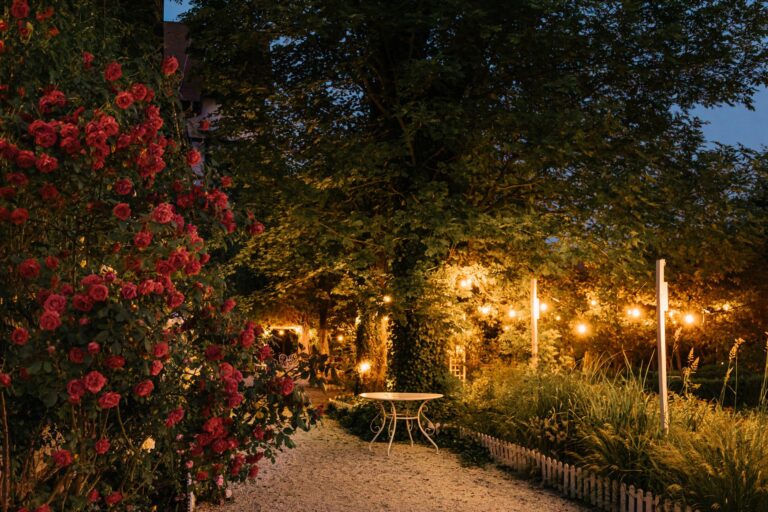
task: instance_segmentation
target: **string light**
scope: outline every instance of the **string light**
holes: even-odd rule
[[[696,320],[695,316],[691,313],[686,313],[683,318],[684,322],[689,325],[693,325],[696,321]]]
[[[459,284],[460,288],[467,290],[471,289],[473,284],[471,278],[466,278],[461,280]]]
[[[382,299],[384,303],[386,303],[388,304],[392,302],[392,297],[389,295],[384,295]]]
[[[582,335],[586,335],[588,331],[588,326],[584,323],[578,323],[576,326],[576,330],[577,334]]]
[[[628,308],[627,311],[627,315],[633,318],[638,318],[640,317],[642,313],[640,309],[636,307],[632,307],[634,308]]]
[[[368,361],[361,361],[359,365],[359,371],[362,375],[363,374],[367,373],[371,368],[371,363]]]
[[[344,340],[344,336],[341,334],[339,334],[336,339],[340,342]]]
[[[511,308],[508,312],[508,316],[511,318],[515,318],[518,316],[518,312],[516,310],[512,309]]]
[[[593,300],[590,300],[589,304],[593,307],[597,306],[598,304],[597,300],[591,299]]]
[[[285,331],[281,329],[278,331],[278,335],[281,336],[283,336],[285,333]]]
[[[478,308],[479,311],[482,315],[486,315],[490,314],[492,309],[490,305],[483,305]]]
[[[554,318],[558,321],[562,320],[561,319],[561,316],[559,315],[558,315]]]
[[[539,306],[539,311],[542,312],[542,313],[547,311],[548,309],[548,305],[545,303],[540,303]]]

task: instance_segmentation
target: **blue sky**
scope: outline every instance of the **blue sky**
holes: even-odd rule
[[[699,108],[694,111],[696,115],[710,123],[704,127],[705,135],[709,141],[730,144],[740,144],[757,149],[762,145],[768,146],[768,90],[762,88],[755,97],[755,111],[750,111],[740,106],[729,107],[727,106],[710,109]],[[175,21],[179,15],[188,9],[189,0],[182,0],[181,4],[171,0],[164,0],[165,5],[164,20],[169,21]]]

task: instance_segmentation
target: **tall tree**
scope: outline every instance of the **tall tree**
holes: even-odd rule
[[[469,246],[495,260],[525,272],[549,272],[588,257],[619,255],[626,269],[661,254],[663,236],[713,191],[689,186],[700,179],[717,180],[723,175],[702,156],[701,123],[689,112],[696,104],[749,103],[757,85],[766,82],[766,5],[744,0],[658,2],[437,0],[407,1],[250,1],[194,0],[188,20],[208,90],[222,100],[221,153],[255,191],[250,200],[283,204],[282,215],[266,221],[279,235],[304,227],[315,251],[302,257],[354,277],[368,298],[375,291],[392,294],[392,371],[399,389],[432,389],[440,386],[445,337],[430,305],[429,278],[435,270]],[[685,189],[691,202],[679,205],[671,195]],[[640,237],[649,234],[660,243],[643,244]],[[642,249],[629,259],[627,249]],[[263,249],[268,260],[275,249]]]

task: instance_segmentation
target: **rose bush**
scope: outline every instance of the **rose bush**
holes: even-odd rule
[[[235,231],[235,217],[221,181],[208,166],[202,176],[191,169],[202,161],[199,153],[180,139],[180,120],[163,112],[174,110],[178,63],[171,59],[156,63],[159,73],[144,69],[143,59],[120,59],[76,23],[101,22],[88,11],[55,13],[50,7],[14,0],[0,14],[0,316],[0,511],[88,510],[173,510],[187,491],[187,474],[197,495],[220,495],[228,481],[257,476],[261,458],[273,458],[276,448],[291,446],[290,433],[313,424],[318,416],[294,385],[294,377],[314,375],[313,361],[306,360],[289,371],[280,364],[255,323],[241,318],[210,263],[209,240]],[[246,229],[255,234],[254,221],[249,219]]]

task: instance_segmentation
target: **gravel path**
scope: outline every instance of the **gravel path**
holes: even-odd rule
[[[274,466],[268,463],[263,465],[260,475],[256,480],[233,488],[235,500],[218,507],[202,506],[204,512],[298,512],[433,511],[582,512],[586,509],[524,480],[517,479],[490,465],[485,468],[462,467],[456,455],[447,451],[437,453],[423,445],[394,444],[390,458],[386,457],[386,445],[378,442],[370,453],[367,443],[347,433],[333,420],[326,418],[321,426],[307,433],[301,432],[295,436],[297,448],[282,453]]]

